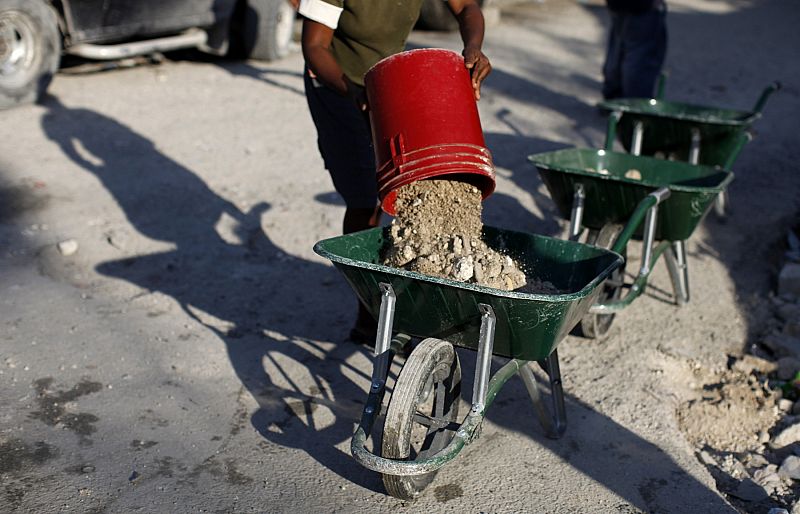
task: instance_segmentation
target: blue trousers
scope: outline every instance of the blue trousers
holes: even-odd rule
[[[606,59],[603,69],[604,82],[602,91],[605,99],[622,98],[651,98],[666,55],[667,46],[666,5],[662,4],[642,14],[633,14],[610,11],[611,19],[611,28],[609,36]]]

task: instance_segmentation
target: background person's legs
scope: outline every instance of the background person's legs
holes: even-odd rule
[[[665,21],[666,11],[663,7],[638,15],[629,15],[625,28],[623,39],[622,82],[622,94],[628,98],[653,98],[655,86],[665,59],[667,46],[667,33]]]
[[[622,98],[651,98],[665,59],[667,46],[666,7],[662,2],[659,6],[641,14],[626,13],[610,11],[611,23],[606,57],[603,69],[604,80],[602,93],[605,99]]]

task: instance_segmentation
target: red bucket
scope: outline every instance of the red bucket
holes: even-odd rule
[[[495,174],[490,152],[486,149],[471,81],[462,56],[452,51],[439,49],[421,49],[399,53],[377,63],[365,75],[366,92],[370,107],[370,116],[376,161],[379,196],[383,210],[393,216],[397,188],[418,180],[438,178],[467,182],[477,187],[486,199],[495,189]]]

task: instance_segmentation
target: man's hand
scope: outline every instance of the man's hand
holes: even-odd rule
[[[466,68],[470,71],[471,79],[476,101],[480,99],[480,93],[481,83],[491,71],[491,66],[488,59],[481,50],[484,36],[484,19],[479,5],[476,0],[447,0],[449,7],[457,20],[464,47],[463,54]]]
[[[478,48],[471,48],[467,47],[462,53],[464,57],[466,67],[470,72],[471,80],[475,95],[476,101],[480,99],[480,90],[482,81],[488,76],[492,68],[489,60],[483,52]]]

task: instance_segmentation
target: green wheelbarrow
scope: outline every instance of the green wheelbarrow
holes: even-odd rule
[[[710,209],[715,199],[734,178],[731,172],[717,168],[624,153],[590,149],[564,149],[530,156],[561,215],[570,220],[569,239],[578,239],[586,231],[586,243],[609,249],[624,256],[629,242],[634,238],[641,239],[643,245],[641,266],[632,284],[625,284],[624,265],[616,269],[601,289],[597,302],[579,324],[584,337],[601,338],[607,334],[615,314],[626,307],[646,289],[648,278],[657,259],[663,254],[671,277],[676,303],[683,304],[689,301],[688,265],[685,242]],[[623,298],[622,289],[629,289]]]
[[[778,81],[766,87],[750,111],[736,110],[663,100],[663,76],[655,99],[632,98],[608,100],[598,104],[601,108],[610,111],[606,134],[605,149],[610,152],[617,136],[627,152],[637,155],[653,156],[708,166],[717,166],[730,170],[743,147],[753,137],[749,131],[752,124],[761,116],[761,112],[771,94],[782,87]],[[725,216],[725,194],[720,194],[716,206],[718,215]]]
[[[537,294],[500,290],[438,278],[380,265],[380,258],[387,241],[388,229],[377,228],[320,241],[314,247],[315,252],[331,261],[340,270],[361,301],[379,322],[370,392],[359,425],[350,445],[353,458],[366,468],[381,473],[385,487],[392,496],[408,500],[417,497],[432,480],[438,470],[478,437],[485,413],[502,386],[518,373],[531,397],[536,414],[548,437],[559,438],[566,428],[566,415],[556,346],[585,315],[599,293],[599,286],[622,264],[622,257],[611,251],[572,241],[484,227],[484,240],[491,247],[515,258],[529,276],[554,284],[560,294]],[[410,352],[395,382],[385,413],[382,433],[372,453],[365,444],[382,412],[389,368],[394,358],[413,338],[424,338]],[[477,351],[470,412],[459,418],[461,368],[454,346]],[[531,367],[535,361],[549,377],[551,408],[544,403]],[[492,355],[509,360],[491,376]]]

